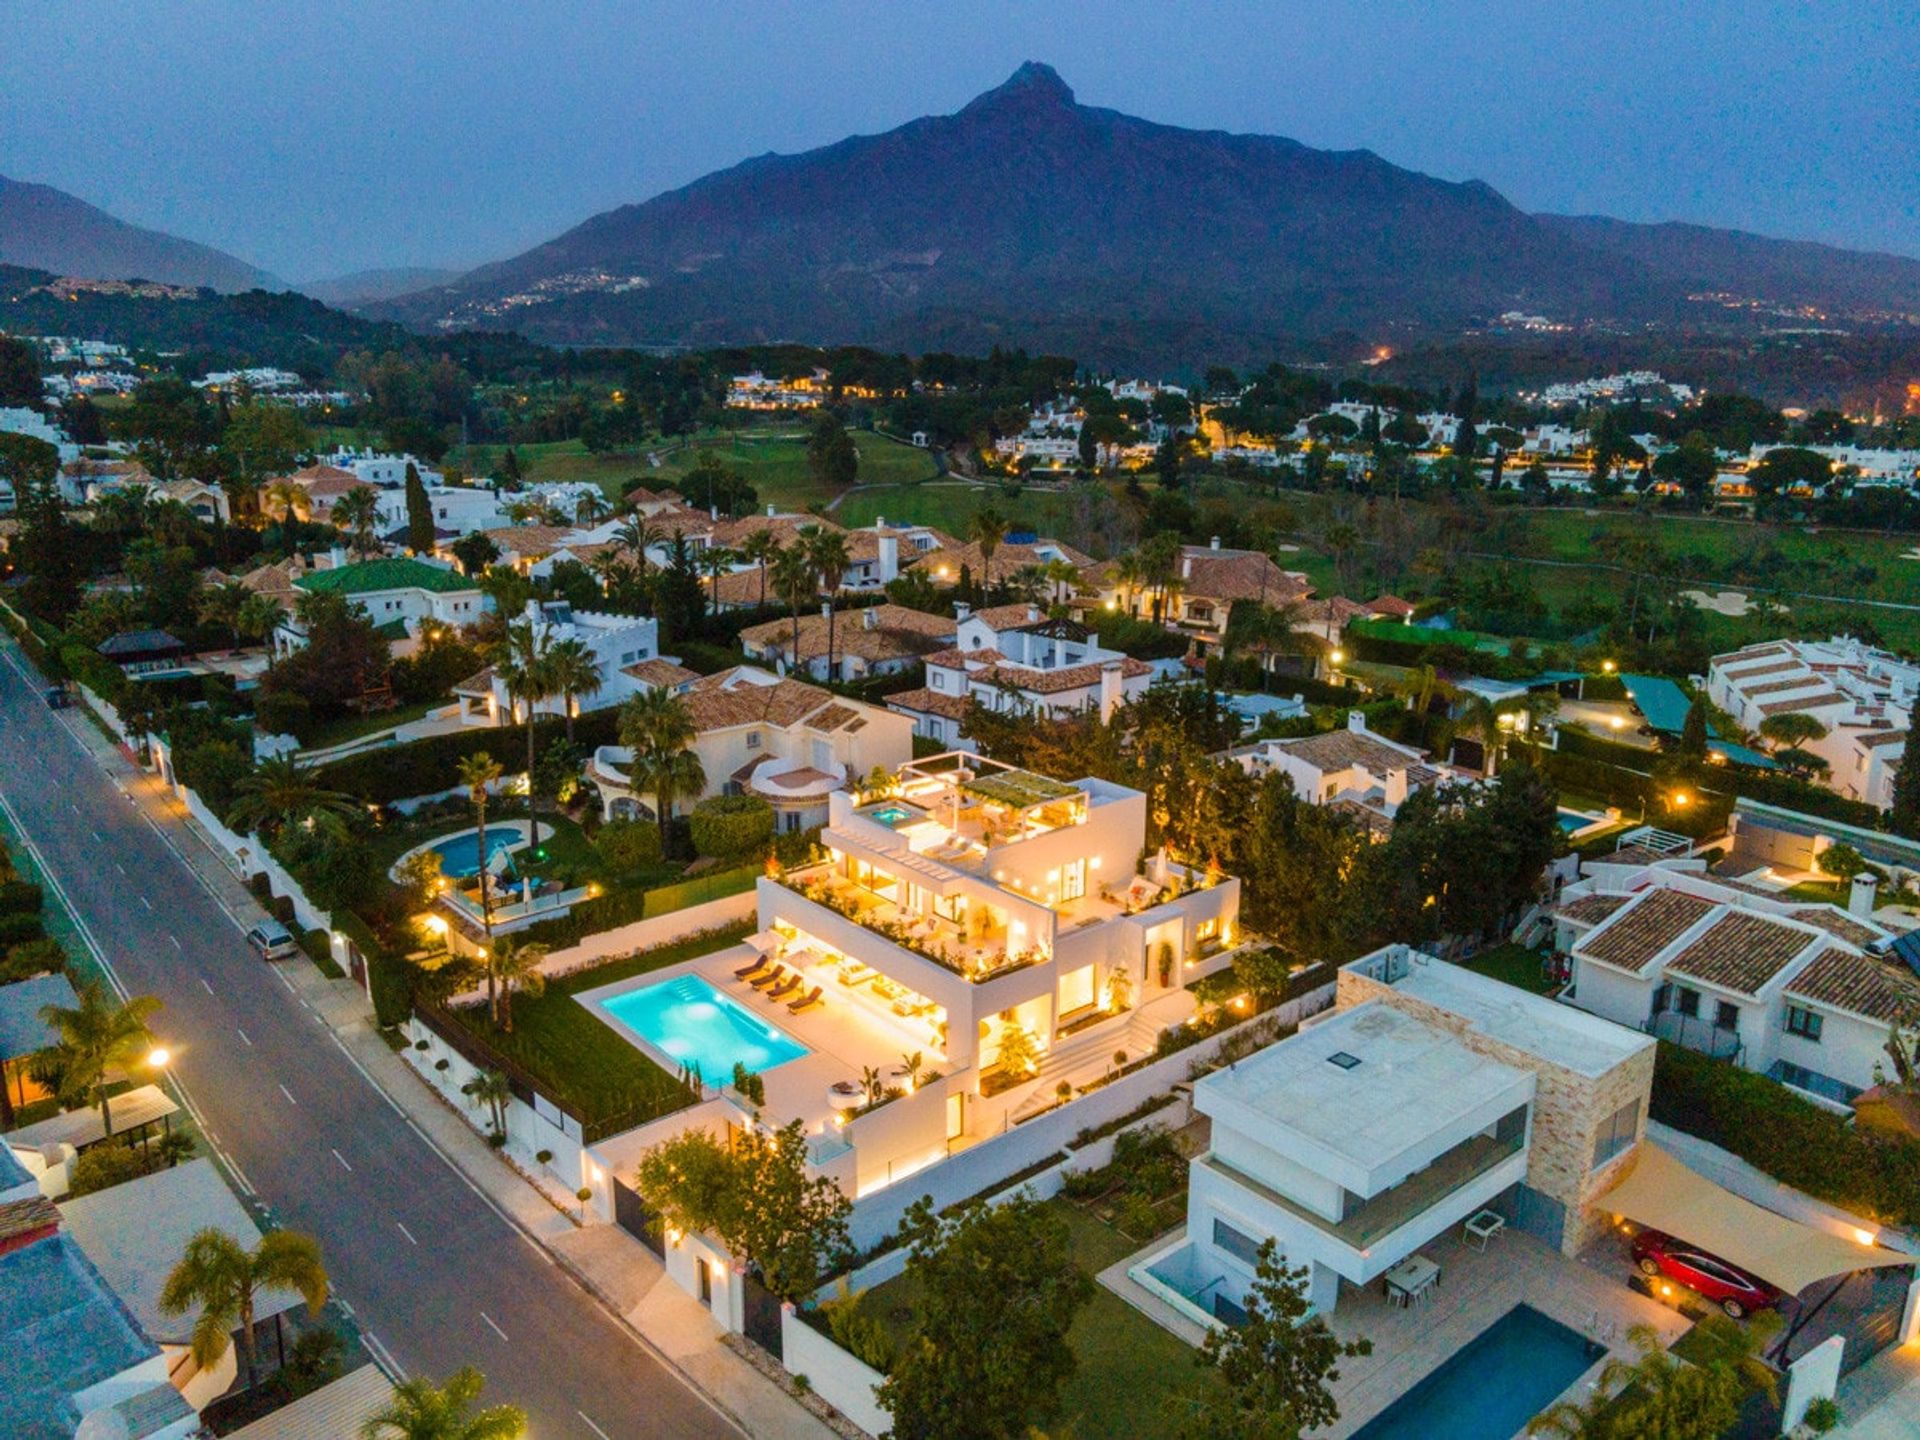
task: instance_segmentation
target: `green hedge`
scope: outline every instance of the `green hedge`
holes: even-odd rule
[[[18,943],[43,939],[44,933],[41,917],[35,913],[0,914],[0,948],[9,947]]]
[[[375,749],[324,765],[318,773],[318,784],[346,791],[378,804],[447,791],[459,785],[458,768],[461,760],[486,751],[512,775],[525,762],[525,727],[517,726],[477,729],[423,739],[403,745]],[[617,743],[618,709],[612,706],[577,718],[574,743],[583,751]],[[548,716],[539,722],[537,742],[541,749],[565,737],[564,721]]]
[[[1697,773],[1702,784],[1760,802],[1870,830],[1883,829],[1884,813],[1872,805],[1845,797],[1819,786],[1774,773],[1735,767],[1699,767]]]
[[[1663,1041],[1659,1044],[1650,1109],[1650,1117],[1725,1148],[1781,1182],[1882,1223],[1909,1226],[1920,1223],[1920,1143],[1888,1137],[1851,1127],[1844,1118],[1800,1097],[1766,1077]]]
[[[695,849],[701,854],[736,861],[745,856],[762,853],[774,830],[775,817],[771,806],[761,797],[749,795],[717,795],[698,801],[690,816],[690,829]]]
[[[1624,702],[1629,698],[1625,684],[1618,674],[1587,675],[1582,686],[1582,698],[1588,701],[1605,703]]]
[[[522,936],[525,941],[543,943],[556,950],[576,944],[588,936],[750,890],[762,870],[758,864],[712,871],[693,878],[648,890],[621,889],[575,905],[567,915],[528,927]]]
[[[409,1018],[413,1009],[411,972],[406,962],[388,951],[358,914],[344,910],[335,915],[334,924],[359,952],[366,964],[368,984],[378,1024],[383,1027],[399,1024]]]
[[[44,907],[44,896],[41,886],[28,881],[16,879],[0,882],[0,914],[29,913],[38,914]]]

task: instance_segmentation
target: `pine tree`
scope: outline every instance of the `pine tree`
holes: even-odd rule
[[[1679,753],[1690,760],[1700,760],[1706,757],[1709,732],[1706,705],[1703,699],[1696,697],[1690,705],[1685,717],[1679,741]]]
[[[410,460],[405,467],[405,498],[407,521],[407,542],[409,549],[417,555],[431,552],[435,543],[435,529],[430,499],[416,465]]]

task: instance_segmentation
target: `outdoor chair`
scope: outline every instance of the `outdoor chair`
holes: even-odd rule
[[[789,1004],[790,1013],[799,1014],[823,1003],[821,986],[815,985],[807,995]]]
[[[801,989],[804,982],[798,975],[790,975],[780,983],[765,991],[766,998],[777,1002],[789,999]]]
[[[735,977],[742,980],[750,980],[768,972],[773,963],[766,956],[758,956],[750,963],[734,971]]]
[[[758,989],[764,989],[779,984],[788,979],[791,974],[784,965],[777,964],[771,970],[749,979],[748,983]]]

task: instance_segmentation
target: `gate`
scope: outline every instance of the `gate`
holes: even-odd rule
[[[782,1303],[750,1273],[743,1277],[743,1329],[746,1336],[777,1359],[783,1359],[782,1318]]]
[[[664,1259],[664,1234],[658,1216],[636,1192],[617,1178],[611,1180],[616,1224],[641,1240],[655,1255]]]

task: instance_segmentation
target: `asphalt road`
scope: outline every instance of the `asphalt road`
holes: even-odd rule
[[[440,1378],[466,1363],[488,1376],[486,1399],[525,1407],[533,1440],[735,1436],[740,1432],[642,1346],[456,1172],[381,1092],[274,969],[252,956],[236,923],[44,703],[23,658],[7,643],[0,665],[0,790],[126,988],[165,1001],[153,1027],[173,1051],[176,1077],[245,1180],[284,1225],[316,1236],[335,1287],[373,1342],[408,1373]]]

